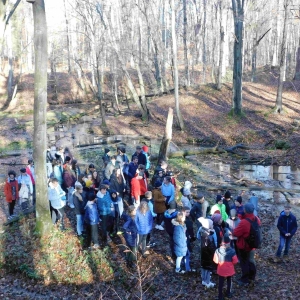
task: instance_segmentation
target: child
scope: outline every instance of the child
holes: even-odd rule
[[[88,233],[88,245],[91,245],[91,241],[94,244],[92,248],[95,249],[99,249],[98,228],[99,218],[96,201],[97,198],[94,195],[90,194],[88,196],[88,200],[87,204],[85,208],[85,213],[84,220],[88,226],[87,225]]]
[[[219,211],[221,215],[223,220],[227,220],[228,216],[226,212],[226,208],[224,204],[223,203],[224,198],[220,195],[217,195],[216,200],[216,204],[212,206],[211,211],[211,215],[212,215],[217,211]]]
[[[27,210],[29,205],[29,190],[27,185],[26,185],[24,180],[21,180],[19,184],[20,187],[21,185],[19,192],[19,199],[21,207],[23,211],[23,212]]]
[[[193,223],[193,222],[190,217],[190,211],[189,207],[183,207],[183,211],[185,214],[185,219],[186,231],[187,245],[189,253],[189,256],[192,251],[192,247],[191,243],[195,241],[196,240],[194,232]]]
[[[186,272],[180,268],[182,258],[186,255],[187,251],[186,233],[185,218],[185,214],[182,212],[178,212],[176,219],[172,219],[172,223],[174,226],[173,238],[174,244],[174,251],[176,255],[176,267],[175,272],[180,274],[184,274]]]
[[[234,208],[230,210],[230,218],[227,219],[226,222],[228,224],[229,228],[229,237],[231,241],[231,243],[230,243],[232,248],[235,249],[236,253],[238,253],[236,245],[237,237],[234,237],[233,234],[234,229],[237,227],[240,222],[240,220],[236,215],[236,211]]]
[[[112,218],[113,216],[112,224],[110,232],[110,235],[113,236],[116,234],[121,234],[121,232],[119,232],[119,225],[120,217],[122,216],[124,209],[123,203],[122,199],[115,190],[111,189],[110,192],[111,199],[113,203],[114,206],[112,212]]]
[[[176,209],[177,205],[175,201],[176,200],[174,200],[169,203],[170,207],[169,209],[165,211],[164,215],[164,219],[165,229],[169,236],[170,240],[170,248],[172,257],[174,257],[176,256],[174,252],[174,244],[173,237],[174,227],[172,223],[172,220],[177,217],[178,212]]]
[[[85,204],[86,206],[85,200],[83,196],[83,186],[78,182],[75,186],[75,191],[73,195],[73,200],[75,208],[75,212],[77,221],[77,233],[79,237],[82,236],[83,230],[83,226],[84,210]]]
[[[28,199],[25,201],[29,201],[27,203],[23,201],[22,202],[23,204],[24,202],[23,207],[24,207],[28,206],[30,198],[32,198],[33,191],[33,187],[32,182],[30,177],[26,172],[26,168],[21,168],[20,170],[20,174],[17,179],[18,180],[19,188],[19,192],[21,188],[21,182],[22,182],[27,186],[28,192],[28,196],[25,198],[24,196],[23,199]],[[23,192],[26,191],[25,187],[24,189],[23,187]],[[21,198],[20,201],[21,202]],[[26,193],[25,194],[26,196]]]
[[[164,230],[164,228],[162,225],[164,214],[164,213],[166,210],[165,202],[165,198],[162,194],[160,189],[161,187],[161,183],[160,181],[156,181],[155,183],[155,187],[152,193],[154,200],[154,211],[157,215],[156,220],[156,224],[155,228],[159,230]]]
[[[215,284],[210,281],[211,277],[211,273],[215,268],[213,262],[213,258],[216,248],[215,236],[215,232],[213,228],[213,224],[212,220],[201,217],[198,221],[201,223],[201,227],[199,229],[197,233],[197,237],[200,241],[201,255],[201,269],[202,285],[208,288],[214,287]]]
[[[144,258],[145,256],[146,255],[150,253],[146,252],[146,245],[147,235],[151,232],[153,224],[153,218],[147,202],[145,201],[141,201],[141,203],[137,210],[135,218],[135,221],[138,232],[138,248],[141,244],[142,246],[142,254]]]
[[[212,216],[211,218],[213,222],[214,229],[216,234],[217,243],[217,247],[220,247],[221,241],[222,243],[222,238],[224,237],[226,233],[229,234],[228,232],[227,223],[224,222],[220,213],[218,212],[220,211],[216,211]]]
[[[230,247],[230,239],[228,235],[225,235],[223,239],[220,247],[215,252],[213,260],[218,266],[217,269],[217,274],[219,275],[218,298],[218,300],[224,300],[222,289],[224,284],[225,278],[227,278],[227,288],[225,296],[231,299],[232,295],[231,290],[232,281],[232,277],[235,273],[234,266],[238,261],[235,250]]]
[[[197,226],[199,229],[200,225],[198,221],[199,218],[202,217],[202,205],[200,199],[204,198],[203,197],[201,194],[194,199],[194,204],[190,212],[191,217],[194,222],[196,221]]]
[[[165,203],[166,203],[166,207],[169,208],[170,202],[174,201],[175,199],[175,190],[174,186],[171,182],[171,177],[167,176],[164,179],[163,183],[161,187],[161,191],[164,196],[166,200]]]
[[[240,196],[238,196],[235,201],[235,206],[232,207],[236,209],[237,218],[238,217],[241,221],[243,218],[245,213],[244,210],[244,206],[242,204],[242,197]]]
[[[124,231],[125,229],[124,237],[126,241],[126,243],[130,251],[126,252],[126,256],[127,266],[130,267],[134,267],[134,261],[136,261],[137,243],[137,229],[135,221],[136,212],[136,208],[132,205],[133,206],[129,206],[128,211],[129,218],[128,218],[123,227]]]
[[[154,208],[152,196],[152,192],[151,191],[147,191],[145,194],[145,198],[142,200],[147,202],[153,218],[153,222],[154,221],[157,215],[154,212]],[[155,246],[157,244],[154,242],[150,242],[151,235],[152,234],[148,233],[146,242],[147,244],[147,248],[151,248]]]
[[[64,208],[66,204],[66,199],[65,194],[67,194],[63,191],[56,178],[51,178],[49,183],[48,192],[48,199],[49,199],[52,210],[56,213],[56,220],[60,220],[60,230],[63,231],[65,230],[64,223]]]
[[[187,207],[191,210],[192,209],[192,205],[190,201],[190,193],[188,189],[182,188],[181,187],[180,191],[182,194],[181,200],[182,204],[183,207]]]
[[[207,200],[206,201],[203,195],[199,195],[198,197],[199,199],[200,204],[201,202],[202,208],[202,217],[205,218],[206,218],[208,213],[209,213],[210,209],[209,208],[209,204]]]
[[[15,171],[11,170],[8,173],[8,179],[5,184],[4,188],[4,192],[6,199],[7,204],[8,202],[9,210],[9,215],[8,220],[9,220],[13,219],[16,215],[13,214],[16,201],[17,200],[19,199],[19,195],[18,182],[16,179],[16,175]]]

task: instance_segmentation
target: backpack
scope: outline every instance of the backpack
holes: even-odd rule
[[[248,237],[245,240],[251,249],[252,248],[261,248],[262,238],[261,229],[260,225],[259,225],[256,217],[255,216],[255,221],[252,221],[248,218],[245,219],[249,222],[250,222],[251,226],[250,229],[250,233]]]

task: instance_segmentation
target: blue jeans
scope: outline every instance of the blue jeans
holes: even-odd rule
[[[77,233],[78,235],[82,235],[83,227],[83,215],[79,214],[81,215],[76,215],[77,221]]]
[[[280,241],[279,246],[277,251],[276,256],[280,257],[284,246],[285,244],[284,255],[288,255],[289,247],[290,249],[291,240],[291,236],[288,237],[280,235]]]
[[[188,249],[185,257],[182,257],[184,256],[178,257],[176,259],[176,270],[180,270],[181,263],[182,259],[184,259],[185,265],[185,267],[186,271],[190,271],[191,270],[190,265],[190,253]]]

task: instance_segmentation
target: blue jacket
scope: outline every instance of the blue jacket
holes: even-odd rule
[[[281,235],[284,236],[285,236],[286,233],[290,233],[292,237],[296,233],[297,229],[297,221],[295,216],[291,213],[287,216],[283,210],[280,215],[278,220],[277,227],[279,230]]]
[[[137,225],[138,234],[148,234],[152,229],[153,222],[153,218],[150,210],[147,211],[145,215],[142,214],[139,209],[137,209],[135,219],[136,227]]]
[[[175,190],[174,185],[170,183],[166,185],[166,184],[163,183],[161,187],[161,191],[164,196],[166,197],[170,197],[170,200],[169,198],[168,203],[174,200],[175,198]]]
[[[187,247],[186,228],[186,226],[185,225],[181,225],[174,219],[173,218],[172,222],[174,226],[173,240],[174,242],[174,251],[177,257],[186,256],[188,248]]]
[[[66,200],[61,199],[64,198],[65,194],[65,192],[64,192],[59,184],[58,185],[55,189],[50,181],[50,183],[48,189],[48,198],[50,202],[52,207],[56,209],[59,209],[65,206],[66,204]]]
[[[174,228],[173,227],[172,220],[177,217],[178,211],[175,211],[171,213],[167,209],[164,213],[164,217],[165,229],[167,233],[171,236],[173,235]]]
[[[63,175],[62,167],[58,165],[55,165],[53,169],[54,176],[58,181],[61,186],[63,182],[63,180],[62,173]]]
[[[149,158],[148,153],[142,150],[141,152],[145,155],[146,159],[146,162],[145,169],[148,170],[150,169],[151,165]]]
[[[85,209],[84,221],[88,224],[91,225],[95,225],[99,223],[99,216],[96,203],[91,201],[88,201],[86,206]]]
[[[18,179],[18,184],[21,184],[22,182],[27,185],[28,189],[29,187],[29,191],[32,195],[33,191],[33,187],[32,182],[30,176],[26,173],[24,174],[20,173],[22,174],[18,176],[17,181]]]
[[[138,164],[135,165],[133,162],[130,162],[128,166],[128,176],[129,178],[133,178],[135,176],[137,168],[138,168]]]
[[[128,246],[131,247],[136,247],[137,243],[137,227],[135,221],[130,217],[129,217],[123,227],[125,231],[124,236],[125,239]]]
[[[111,197],[108,191],[106,191],[106,194],[101,198],[99,197],[101,192],[99,191],[97,194],[97,205],[99,213],[99,215],[111,215],[113,205],[112,207],[112,203]]]

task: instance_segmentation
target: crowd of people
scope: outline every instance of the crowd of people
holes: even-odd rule
[[[213,274],[218,274],[218,299],[224,299],[223,288],[226,279],[227,286],[225,297],[231,297],[232,277],[235,273],[234,267],[239,261],[242,273],[241,278],[237,281],[240,286],[248,286],[253,284],[256,276],[256,266],[254,258],[255,249],[259,247],[261,242],[260,221],[258,214],[258,197],[253,194],[244,205],[242,195],[238,195],[234,200],[229,191],[215,196],[215,204],[211,205],[202,194],[193,195],[191,181],[186,181],[180,190],[181,200],[177,199],[178,194],[174,175],[165,161],[161,161],[150,179],[151,164],[147,146],[137,146],[134,154],[129,158],[124,147],[117,147],[117,154],[106,148],[103,157],[103,168],[99,171],[92,162],[86,169],[81,170],[76,159],[63,147],[56,151],[48,151],[46,160],[48,183],[48,196],[53,223],[58,223],[61,230],[65,230],[64,218],[66,205],[76,214],[76,229],[78,237],[85,237],[91,250],[99,248],[102,243],[108,243],[118,235],[123,234],[126,241],[126,260],[129,268],[135,268],[139,250],[143,258],[149,255],[149,249],[156,245],[152,234],[153,230],[165,231],[169,239],[170,255],[174,258],[176,274],[192,273],[197,271],[191,266],[191,254],[193,250],[193,244],[197,239],[200,244],[200,253],[193,259],[200,259],[202,283],[207,289],[215,286],[211,279]],[[9,171],[5,189],[5,193],[9,208],[9,220],[14,218],[14,208],[17,200],[25,212],[31,204],[35,205],[35,175],[33,161],[29,160],[26,168],[22,168],[18,177],[14,171]],[[285,244],[284,256],[288,256],[291,240],[297,229],[297,222],[287,205],[278,220],[278,228],[280,232],[280,244],[276,254],[279,259]]]

